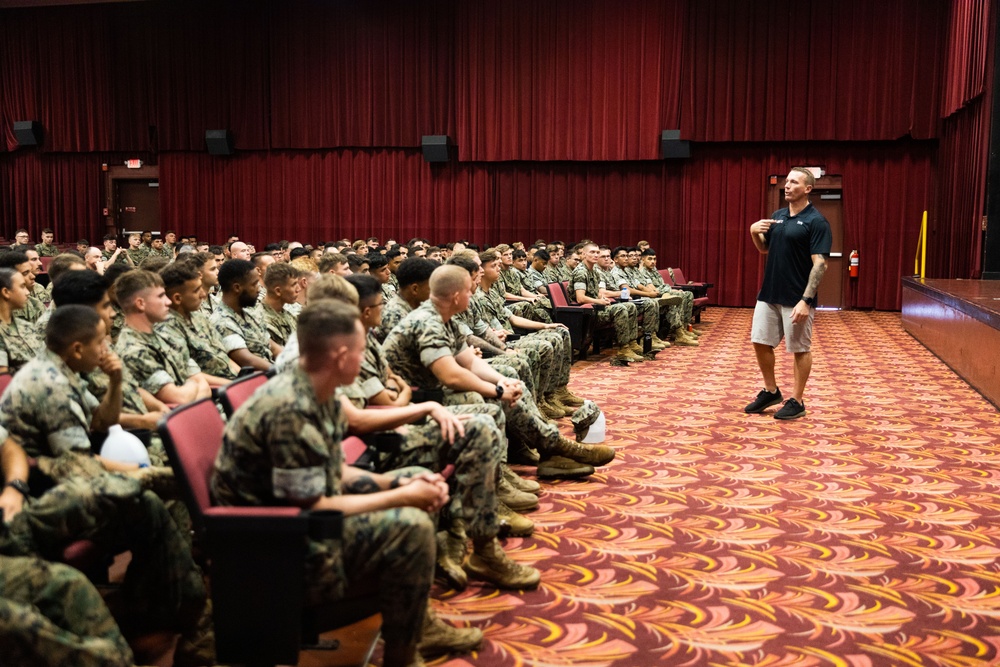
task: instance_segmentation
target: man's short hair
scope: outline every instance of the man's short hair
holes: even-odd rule
[[[166,292],[169,295],[177,292],[188,282],[192,280],[197,280],[201,281],[201,273],[197,264],[190,261],[175,262],[163,268],[160,273]]]
[[[479,253],[479,258],[483,265],[496,261],[500,258],[498,253],[494,250],[490,249]]]
[[[397,270],[396,277],[400,289],[412,285],[429,281],[430,277],[434,270],[440,266],[437,262],[420,257],[408,258],[401,262]]]
[[[0,269],[0,289],[4,289],[13,290],[13,276],[19,273],[12,268],[4,267]],[[93,273],[92,271],[87,273]]]
[[[479,264],[475,261],[476,253],[469,251],[460,251],[459,253],[455,253],[445,262],[444,266],[456,266],[465,270],[471,275],[476,273],[479,269]]]
[[[45,337],[46,347],[57,354],[62,354],[75,342],[88,343],[98,335],[98,328],[102,321],[100,316],[93,307],[81,305],[63,305],[53,310],[45,331]]]
[[[547,262],[550,260],[551,256],[547,250],[543,248],[538,248],[534,254],[534,259],[541,259]]]
[[[25,244],[14,245],[11,249],[14,252],[27,253],[28,251],[37,252],[35,247],[33,245]]]
[[[451,265],[444,265],[435,269],[430,278],[430,285],[431,295],[438,298],[445,298],[450,297],[466,287],[466,282],[469,278],[469,272],[465,269],[459,266]]]
[[[159,256],[149,256],[142,260],[139,266],[140,269],[152,272],[157,273],[171,262],[171,260],[165,257]]]
[[[802,174],[804,183],[809,186],[815,187],[816,180],[814,175],[808,168],[802,167],[792,167],[789,171],[794,171]]]
[[[513,249],[507,244],[500,244],[492,248],[496,253],[501,255]]]
[[[299,257],[305,256],[309,256],[311,251],[304,247],[300,246],[296,247],[289,251],[289,260],[293,260]]]
[[[620,245],[615,247],[611,252],[611,257],[614,259],[622,252],[628,253],[629,247]]]
[[[117,237],[114,233],[110,233],[105,235],[104,234],[103,241],[117,241]]]
[[[326,253],[321,257],[318,265],[320,273],[328,273],[337,266],[341,264],[349,264],[347,256],[339,253]]]
[[[368,262],[370,271],[374,271],[388,265],[388,260],[385,256],[378,253],[366,255],[365,256]]]
[[[264,284],[266,289],[270,291],[278,287],[283,287],[291,280],[297,279],[300,275],[299,270],[290,264],[284,263],[274,263],[269,266],[264,275]]]
[[[140,293],[147,289],[164,286],[164,282],[158,273],[142,269],[130,271],[120,276],[114,283],[116,300],[121,308],[125,311],[130,311]]]
[[[52,228],[45,228],[41,230],[41,234],[53,234],[54,236],[54,232]]]
[[[384,256],[389,260],[399,256],[402,254],[400,250],[398,245],[386,251]]]
[[[67,271],[54,281],[52,289],[52,299],[56,306],[77,305],[93,307],[100,303],[106,293],[109,284],[107,278],[93,271]]]
[[[356,306],[341,301],[330,299],[322,299],[305,305],[299,316],[296,329],[300,353],[302,357],[318,356],[327,351],[336,338],[357,334],[360,314]]]
[[[352,272],[358,272],[363,264],[365,264],[369,262],[367,255],[348,255],[348,264]]]
[[[219,270],[218,278],[220,287],[223,292],[229,292],[235,284],[241,284],[246,281],[251,272],[255,272],[256,268],[253,263],[247,260],[235,259],[229,259],[223,263]]]
[[[224,249],[222,245],[210,245],[208,252],[215,256],[224,254]]]
[[[642,256],[656,256],[656,251],[651,247],[649,247],[644,250],[641,253]]]
[[[514,249],[512,253],[512,259],[516,260],[522,258],[526,258],[527,254],[524,250],[520,249]]]
[[[0,253],[0,268],[14,268],[29,261],[27,256],[25,253],[16,251],[8,251]]]
[[[352,274],[354,275],[344,277],[346,281],[356,288],[358,295],[359,305],[363,304],[370,299],[377,297],[381,292],[381,285],[376,278],[370,275],[362,274]]]
[[[300,256],[302,257],[297,257],[289,262],[289,265],[295,268],[299,271],[299,278],[303,274],[315,274],[319,272],[318,264],[310,258],[306,256]]]
[[[210,261],[216,259],[214,254],[210,252],[196,252],[190,254],[181,260],[194,266],[200,270],[202,267]]]
[[[331,299],[343,301],[356,306],[359,302],[358,292],[355,287],[340,275],[325,273],[319,276],[307,289],[307,302],[311,303],[316,300]]]
[[[55,256],[49,264],[49,280],[55,281],[61,275],[75,266],[81,266],[86,267],[87,265],[79,255],[69,252],[65,252]]]
[[[104,273],[104,280],[106,285],[110,288],[118,278],[125,273],[136,270],[128,264],[116,263],[107,268]]]

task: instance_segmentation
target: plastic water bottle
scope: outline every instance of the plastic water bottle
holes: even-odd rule
[[[150,461],[148,452],[140,439],[132,434],[122,429],[121,425],[117,424],[109,426],[108,435],[103,443],[100,455],[107,459],[124,463],[135,463],[149,465]]]
[[[629,290],[627,285],[623,285],[621,290],[620,299],[624,301],[630,300]]]

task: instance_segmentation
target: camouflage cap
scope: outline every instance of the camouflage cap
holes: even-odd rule
[[[575,433],[579,435],[585,434],[589,428],[597,419],[600,415],[601,411],[597,404],[590,400],[585,400],[582,406],[575,411],[571,418]]]

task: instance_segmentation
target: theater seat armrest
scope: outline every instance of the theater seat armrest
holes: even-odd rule
[[[276,534],[305,534],[309,526],[309,513],[297,507],[242,507],[211,507],[206,510],[203,518],[210,533],[220,534],[232,532],[249,533],[256,532]]]

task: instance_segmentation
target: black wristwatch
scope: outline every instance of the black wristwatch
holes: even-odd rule
[[[495,398],[498,399],[502,399],[502,398],[504,394],[504,388],[502,384],[498,383],[496,386],[496,394]]]
[[[814,307],[816,303],[816,301],[815,297],[807,297],[803,296],[801,300],[805,302],[809,307]]]
[[[11,480],[13,481],[7,482],[5,486],[11,487],[21,493],[25,498],[29,497],[30,493],[30,489],[28,485],[25,481],[19,480]]]

